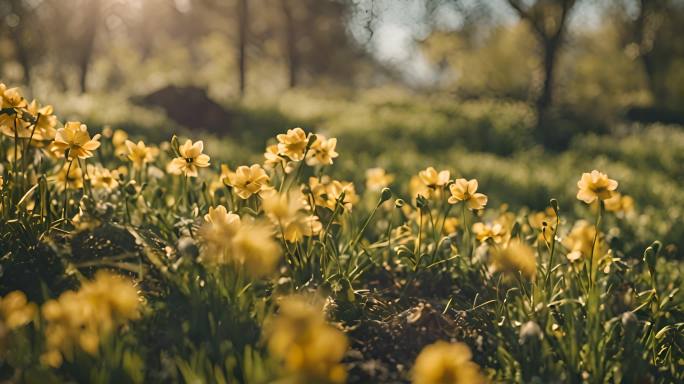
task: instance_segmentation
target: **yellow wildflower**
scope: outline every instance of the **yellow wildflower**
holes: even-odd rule
[[[68,149],[69,158],[73,159],[77,158],[84,159],[88,158],[92,156],[92,151],[96,150],[100,145],[99,139],[100,135],[98,134],[91,139],[87,129],[86,125],[79,122],[67,122],[63,128],[58,129],[53,144],[58,156],[63,156]]]
[[[513,239],[504,247],[498,247],[494,249],[492,257],[492,265],[495,270],[500,272],[515,273],[519,272],[525,277],[531,279],[536,275],[536,257],[533,249],[528,245],[517,239]]]
[[[355,191],[353,183],[334,180],[327,176],[324,176],[320,178],[310,177],[309,182],[309,187],[313,196],[315,205],[326,207],[332,210],[336,209],[337,201],[344,191],[344,198],[341,202],[342,207],[347,210],[351,210],[354,204],[358,202],[359,198]]]
[[[125,146],[127,149],[128,154],[128,158],[133,164],[134,168],[138,169],[142,169],[144,165],[153,161],[154,159],[154,153],[151,147],[147,147],[143,141],[138,141],[137,144],[129,140],[125,140]]]
[[[466,344],[460,343],[448,343],[444,341],[437,341],[437,342],[427,346],[422,350],[416,359],[412,372],[412,384],[481,384],[485,383],[484,377],[481,375],[479,367],[475,363],[471,361],[472,357],[470,350]]]
[[[196,142],[193,144],[191,140],[186,140],[186,142],[178,148],[180,156],[171,160],[167,166],[167,171],[172,174],[179,175],[184,175],[190,177],[198,177],[198,168],[208,167],[210,158],[208,155],[202,153],[203,151],[203,143],[201,140]]]
[[[124,130],[120,129],[116,129],[113,133],[112,138],[112,144],[114,148],[114,152],[116,156],[122,156],[126,154],[128,150],[126,142],[128,141],[128,134]]]
[[[634,200],[631,196],[623,195],[616,191],[611,198],[605,200],[604,202],[606,210],[618,213],[628,213],[634,211]]]
[[[0,109],[5,109],[12,108],[16,109],[21,108],[26,108],[28,103],[21,94],[21,90],[17,87],[11,88],[7,88],[5,84],[0,83]]]
[[[434,167],[429,167],[424,170],[419,172],[418,176],[420,181],[426,186],[431,189],[436,189],[444,186],[449,182],[450,174],[449,170],[443,170],[438,172]]]
[[[59,170],[51,179],[55,184],[58,191],[63,191],[65,187],[65,184],[68,189],[79,189],[83,188],[83,176],[82,171],[78,165],[75,161],[71,163],[71,167],[69,169],[69,164],[64,164]],[[68,175],[66,174],[68,169]]]
[[[448,235],[452,234],[456,232],[459,226],[459,219],[458,219],[454,217],[447,217],[444,222],[444,228],[443,233],[444,235]]]
[[[119,174],[117,170],[110,170],[99,165],[95,166],[89,164],[87,165],[88,175],[91,180],[92,186],[95,188],[100,188],[108,190],[112,190],[118,186],[118,182]]]
[[[128,279],[103,271],[98,271],[93,281],[85,282],[79,291],[68,291],[62,294],[58,299],[47,301],[42,307],[42,312],[46,322],[45,335],[47,350],[40,360],[47,364],[56,367],[61,366],[64,357],[71,359],[76,347],[92,355],[97,355],[101,340],[107,337],[121,325],[128,321],[139,317],[139,297],[135,287]]]
[[[332,164],[334,158],[338,157],[338,154],[335,150],[337,139],[333,138],[327,139],[322,135],[317,134],[316,139],[312,144],[307,154],[306,164],[310,166],[317,165],[327,165]]]
[[[248,222],[242,224],[235,235],[232,242],[232,256],[238,264],[244,266],[246,273],[253,277],[259,277],[267,275],[273,272],[279,260],[281,253],[281,249],[277,242],[273,239],[271,226],[261,222]]]
[[[299,128],[289,129],[286,134],[278,134],[277,139],[279,143],[277,147],[279,154],[287,156],[290,159],[294,161],[299,161],[303,159],[308,141],[308,136],[303,129],[298,127]]]
[[[394,180],[394,176],[386,173],[386,171],[382,168],[371,168],[366,170],[366,186],[368,190],[375,191],[379,191],[386,187],[388,187],[393,180]]]
[[[472,229],[475,234],[478,241],[483,242],[488,239],[492,239],[496,243],[501,243],[506,239],[508,234],[505,228],[499,223],[489,224],[479,222],[472,225]]]
[[[0,311],[1,319],[0,323],[1,325],[10,329],[16,329],[25,325],[32,321],[37,311],[36,304],[28,302],[25,294],[20,291],[14,291],[0,298]]]
[[[618,186],[618,182],[614,180],[609,179],[607,175],[596,170],[594,170],[589,173],[583,173],[581,178],[577,184],[579,190],[577,194],[577,199],[589,204],[597,200],[606,200],[612,197]]]
[[[259,193],[270,188],[268,184],[270,178],[259,164],[255,164],[251,166],[239,166],[234,173],[228,174],[229,183],[233,188],[238,196],[243,199],[247,199],[251,196]]]
[[[347,349],[348,343],[344,334],[326,322],[324,308],[320,303],[313,303],[301,296],[291,296],[281,299],[279,313],[272,320],[267,328],[268,342],[268,348],[271,354],[281,361],[285,377],[295,382],[307,383],[311,382],[322,383],[344,383],[346,379],[346,372],[341,362]]]
[[[201,261],[210,264],[224,264],[229,262],[230,252],[231,252],[232,240],[240,227],[241,221],[239,216],[227,210],[224,206],[220,205],[216,207],[210,207],[208,213],[204,217],[205,223],[200,227],[199,234],[203,240],[207,251],[202,254]]]
[[[317,216],[308,214],[304,211],[305,205],[305,201],[304,197],[300,191],[294,190],[287,194],[281,194],[273,192],[265,196],[262,203],[264,211],[274,224],[286,241],[292,242],[301,241],[304,236],[314,236],[321,232],[322,226]]]
[[[451,195],[448,200],[449,204],[455,204],[462,201],[467,204],[467,207],[472,210],[478,210],[484,208],[488,200],[487,196],[481,193],[477,193],[478,185],[478,181],[475,179],[467,180],[463,178],[459,178],[454,183],[450,185],[450,189]]]
[[[565,256],[572,262],[585,258],[589,258],[592,253],[592,246],[596,233],[596,227],[585,220],[578,220],[574,225],[569,234],[563,239],[562,243],[570,252]],[[596,243],[594,250],[594,255],[595,257],[602,247],[602,243],[600,237],[598,237]]]

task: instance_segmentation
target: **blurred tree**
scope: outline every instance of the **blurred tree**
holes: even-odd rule
[[[620,7],[613,13],[622,23],[623,41],[629,53],[639,58],[648,81],[648,87],[656,106],[679,108],[684,100],[684,95],[673,80],[677,79],[678,75],[684,67],[684,45],[681,40],[684,35],[684,1],[678,0],[635,0],[619,2]]]
[[[546,126],[547,112],[553,101],[554,95],[554,79],[559,53],[562,47],[569,17],[578,0],[535,0],[531,2],[520,0],[507,0],[507,2],[520,18],[530,26],[533,34],[537,40],[541,49],[541,61],[543,72],[542,88],[536,100],[537,118],[537,126],[543,139],[548,136],[548,132],[544,132]]]
[[[245,93],[246,85],[246,48],[248,36],[249,20],[248,0],[238,0],[237,4],[238,24],[238,60],[239,86],[240,96],[243,97]]]
[[[0,3],[0,34],[4,34],[8,35],[13,45],[13,54],[14,58],[20,65],[23,71],[24,82],[28,85],[31,85],[33,65],[37,63],[44,52],[44,39],[41,37],[43,24],[39,22],[38,3],[22,0],[7,0]]]

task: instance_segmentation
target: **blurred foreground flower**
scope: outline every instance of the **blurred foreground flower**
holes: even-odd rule
[[[273,238],[271,226],[259,221],[242,221],[239,216],[227,211],[225,207],[220,205],[209,209],[209,213],[204,217],[205,222],[199,230],[199,234],[203,241],[203,251],[200,256],[200,261],[206,265],[215,266],[230,264],[240,268],[244,267],[246,272],[253,277],[258,277],[270,274],[274,269],[280,257],[281,249]]]
[[[0,311],[1,319],[0,324],[2,328],[6,327],[10,329],[16,329],[29,323],[34,317],[37,311],[36,305],[27,301],[26,295],[20,291],[14,291],[9,293],[5,296],[0,298]]]
[[[444,341],[437,341],[436,343],[426,346],[416,358],[412,373],[412,384],[480,384],[485,382],[484,377],[480,374],[480,370],[476,363],[471,361],[472,356],[469,347],[462,343],[448,343]]]
[[[139,317],[139,299],[137,291],[131,281],[105,271],[99,271],[96,275],[94,280],[84,283],[79,291],[68,291],[62,294],[58,299],[47,301],[42,307],[42,312],[46,322],[45,333],[47,350],[41,357],[42,363],[55,367],[61,366],[64,358],[71,361],[76,347],[92,355],[96,355],[101,341],[109,336],[112,332],[128,321]]]
[[[263,209],[286,241],[292,242],[301,241],[304,236],[313,236],[318,234],[322,229],[322,225],[317,216],[308,213],[304,211],[305,205],[305,199],[301,192],[296,189],[287,194],[273,192],[265,196],[263,200]]]
[[[495,248],[492,255],[492,266],[495,271],[514,274],[521,273],[523,277],[530,279],[534,278],[537,268],[535,252],[530,246],[517,239],[512,239],[506,246]]]
[[[344,366],[340,363],[347,349],[347,340],[343,332],[326,323],[325,314],[322,305],[310,303],[306,298],[299,296],[290,296],[281,300],[279,314],[273,318],[267,330],[268,338],[268,348],[271,354],[282,363],[286,382],[297,383],[344,383],[346,379],[346,372]]]

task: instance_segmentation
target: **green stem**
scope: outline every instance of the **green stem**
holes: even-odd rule
[[[66,173],[65,177],[64,196],[64,203],[62,219],[66,219],[68,206],[68,200],[69,176],[70,170],[74,160],[72,159],[71,159],[68,164]]]

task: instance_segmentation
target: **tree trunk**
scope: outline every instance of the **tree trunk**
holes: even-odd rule
[[[85,27],[83,31],[80,53],[77,60],[79,87],[80,92],[84,94],[87,90],[87,78],[94,51],[97,31],[100,20],[100,2],[97,0],[91,0],[90,7],[85,16]]]
[[[289,0],[281,0],[285,24],[285,46],[287,57],[289,88],[295,88],[298,83],[299,59],[297,48],[296,26],[293,14]]]
[[[559,40],[557,39],[549,39],[542,42],[541,43],[543,50],[543,82],[541,91],[536,102],[536,106],[538,117],[538,126],[541,127],[546,120],[547,113],[553,102],[554,94],[554,78],[556,65],[558,56]]]
[[[246,48],[248,33],[248,16],[249,18],[248,9],[248,0],[238,0],[238,47],[237,54],[239,77],[239,93],[240,97],[244,97],[246,89]]]
[[[23,71],[23,76],[25,84],[30,88],[32,79],[31,78],[31,61],[28,53],[26,48],[23,44],[21,38],[16,30],[12,29],[12,39],[14,40],[17,58],[17,60],[21,66]]]

